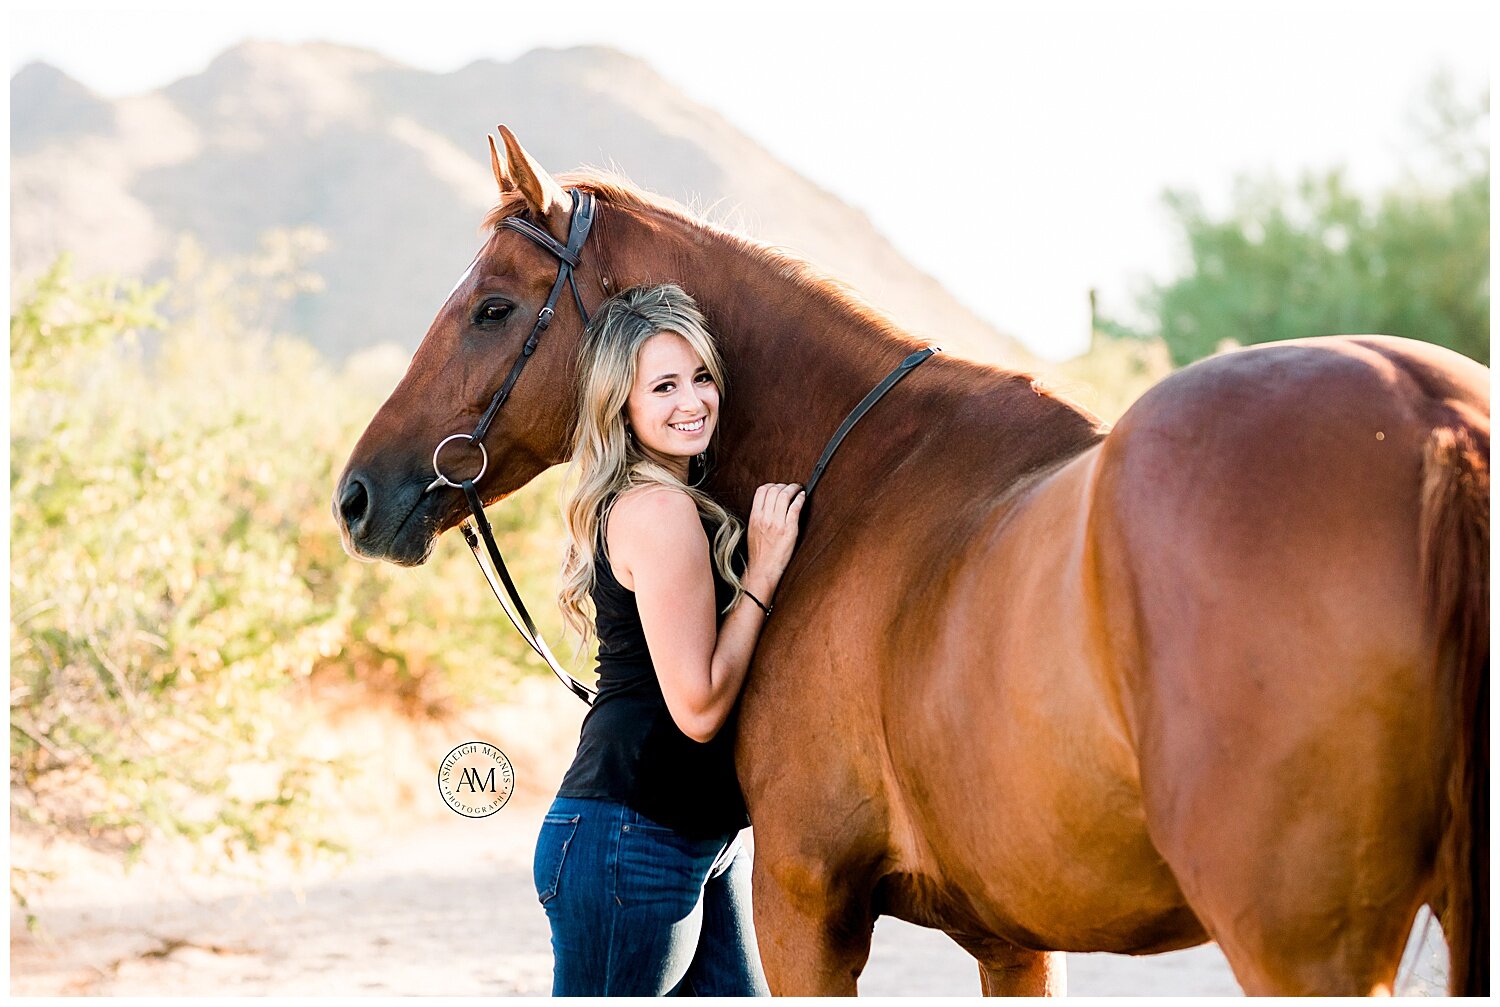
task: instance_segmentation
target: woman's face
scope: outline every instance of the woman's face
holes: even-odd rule
[[[637,360],[637,377],[626,402],[625,417],[638,445],[686,479],[689,459],[707,449],[716,425],[719,405],[719,391],[699,355],[682,336],[674,332],[659,332],[642,343]]]

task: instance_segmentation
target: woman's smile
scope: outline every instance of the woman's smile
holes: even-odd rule
[[[646,445],[667,454],[682,456],[690,456],[698,454],[707,449],[713,431],[712,416],[706,412],[688,420],[675,420],[667,423],[666,437],[670,439],[672,444]]]

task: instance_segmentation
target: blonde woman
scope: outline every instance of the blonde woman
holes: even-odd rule
[[[579,406],[566,517],[570,538],[559,599],[566,621],[585,638],[598,635],[598,697],[584,719],[577,753],[540,831],[534,862],[534,882],[552,928],[555,995],[766,995],[749,910],[749,865],[738,835],[748,821],[734,772],[732,714],[759,634],[795,542],[803,494],[796,484],[763,484],[754,496],[748,527],[748,561],[739,575],[730,564],[745,528],[697,486],[714,451],[724,377],[722,364],[700,312],[682,289],[670,284],[625,290],[601,306],[584,335]]]

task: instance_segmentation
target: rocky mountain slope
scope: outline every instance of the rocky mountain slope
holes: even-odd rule
[[[533,154],[555,172],[586,164],[615,168],[648,189],[673,197],[759,239],[791,248],[857,289],[907,327],[955,352],[991,361],[1023,362],[1027,354],[955,301],[937,281],[907,263],[862,213],[793,172],[715,113],[689,99],[638,59],[601,47],[533,51],[509,63],[480,61],[447,75],[412,69],[366,51],[331,45],[246,42],[223,53],[202,72],[153,92],[109,102],[45,63],[28,65],[12,79],[12,279],[35,273],[63,249],[73,251],[81,269],[153,275],[166,269],[180,233],[192,233],[213,253],[248,252],[269,227],[313,226],[326,233],[330,246],[309,265],[326,279],[326,291],[301,297],[287,323],[336,358],[382,342],[411,350],[478,243],[477,224],[495,196],[484,137],[500,120],[511,126]]]

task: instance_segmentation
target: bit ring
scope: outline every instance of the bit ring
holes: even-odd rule
[[[455,483],[443,474],[439,466],[439,456],[442,449],[446,444],[456,439],[466,439],[476,446],[481,452],[481,467],[478,473],[469,481],[477,483],[487,471],[488,459],[487,451],[481,441],[475,440],[472,434],[466,433],[457,433],[441,440],[433,452],[433,467],[436,477],[432,483],[424,490],[424,494],[440,487],[449,486],[456,488],[461,488],[461,483]]]

